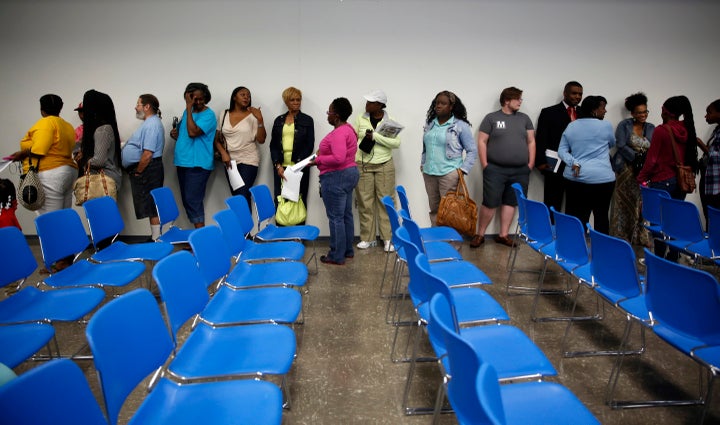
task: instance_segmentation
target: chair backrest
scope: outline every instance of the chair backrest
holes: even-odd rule
[[[513,183],[511,186],[515,194],[518,206],[518,225],[522,234],[526,233],[526,225],[527,221],[526,214],[525,197],[522,186],[518,183]]]
[[[274,217],[275,213],[275,205],[269,187],[266,185],[256,185],[249,189],[252,195],[252,198],[255,205],[258,216],[258,230],[260,230],[262,223]]]
[[[411,215],[410,210],[409,199],[405,188],[401,185],[397,185],[396,188],[396,192],[397,192],[401,207],[401,209],[406,211],[409,216]]]
[[[165,310],[175,344],[177,344],[177,333],[187,320],[202,311],[209,300],[204,278],[198,268],[196,259],[190,252],[182,250],[162,259],[153,268],[152,275],[159,288],[161,298],[164,302]]]
[[[394,202],[390,196],[386,196],[382,198],[382,202],[387,212],[391,227],[392,235],[393,233],[392,239],[393,245],[400,246],[400,242],[396,238],[396,232],[400,227],[400,217],[395,207]]]
[[[109,238],[115,239],[118,234],[122,232],[125,226],[120,212],[116,202],[111,196],[104,196],[102,197],[89,200],[83,204],[83,206],[90,231],[93,244],[97,250],[98,243]]]
[[[711,206],[708,206],[708,243],[711,251],[711,255],[714,257],[720,256],[720,209],[717,209]]]
[[[172,340],[154,296],[147,289],[136,289],[110,301],[98,310],[90,320],[86,329],[86,334],[90,348],[93,354],[95,367],[98,373],[109,421],[113,425],[117,423],[119,413],[126,398],[145,377],[162,366],[173,350]]]
[[[236,195],[225,199],[225,204],[237,215],[240,221],[242,230],[244,235],[249,235],[254,226],[254,221],[251,210],[246,198],[242,195]]]
[[[422,239],[420,228],[413,220],[408,217],[403,217],[402,227],[406,228],[411,241],[417,248],[420,252],[424,254],[426,253],[424,243]]]
[[[15,227],[0,228],[0,263],[0,287],[6,286],[12,283],[21,283],[35,271],[37,267],[37,262],[27,241],[21,230]]]
[[[582,223],[576,217],[555,211],[554,207],[551,207],[555,220],[555,238],[556,260],[578,265],[585,265],[590,259],[588,253],[588,249],[585,237],[585,230]]]
[[[479,367],[476,385],[476,394],[479,399],[480,404],[484,412],[489,417],[491,425],[506,425],[506,420],[498,377],[497,373],[493,366],[488,363],[484,363]]]
[[[545,244],[552,242],[554,238],[553,231],[548,208],[544,203],[528,199],[525,199],[527,226],[527,233],[529,238],[540,243]]]
[[[240,219],[236,213],[230,209],[226,209],[220,211],[212,216],[220,228],[223,237],[231,254],[236,257],[238,257],[246,247],[247,243],[246,235],[243,231]],[[238,195],[245,202],[245,198],[240,195]]]
[[[81,369],[70,359],[56,359],[32,369],[0,387],[0,410],[2,416],[0,420],[3,424],[24,425],[50,424],[63,425],[108,425],[99,406]]]
[[[151,195],[155,203],[158,214],[158,217],[160,221],[161,227],[166,224],[174,222],[179,217],[179,211],[172,190],[168,187],[164,186],[151,190]]]
[[[75,256],[83,252],[90,244],[90,240],[86,233],[80,217],[76,211],[72,209],[63,209],[45,213],[35,218],[35,223],[37,232],[40,242],[45,267],[50,271],[52,265],[59,260],[71,256]]]
[[[210,286],[214,282],[219,281],[225,277],[229,272],[232,266],[231,254],[219,227],[215,226],[206,226],[192,232],[189,238],[189,242],[192,248],[201,272],[205,280],[206,286]]]
[[[465,424],[482,424],[491,423],[480,403],[476,388],[477,376],[482,362],[472,346],[440,319],[442,315],[441,309],[448,309],[449,301],[439,294],[433,297],[430,303],[430,313],[431,321],[437,324],[444,340],[452,377],[449,381],[447,395],[460,423]]]
[[[695,242],[702,241],[705,237],[698,209],[696,205],[688,201],[674,199],[667,197],[660,197],[661,222],[660,222],[662,233],[666,236],[672,239],[686,240]]]
[[[636,265],[636,258],[632,246],[625,240],[607,235],[596,231],[588,225],[590,236],[592,282],[630,299],[643,293]]]
[[[652,224],[660,224],[661,220],[660,203],[660,197],[668,198],[671,196],[665,191],[660,189],[656,189],[645,186],[640,186],[641,197],[642,201],[642,215],[645,220]]]
[[[646,281],[646,303],[652,319],[679,333],[697,337],[705,341],[709,345],[720,344],[720,298],[718,294],[718,283],[712,275],[704,271],[688,267],[659,257],[645,248],[645,261],[647,270]]]

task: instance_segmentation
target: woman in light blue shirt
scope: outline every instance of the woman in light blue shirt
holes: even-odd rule
[[[607,100],[601,96],[588,96],[584,100],[580,109],[580,118],[569,124],[562,136],[558,151],[559,156],[566,165],[563,175],[567,186],[566,213],[576,217],[584,224],[588,222],[592,212],[594,219],[594,227],[597,231],[609,234],[609,209],[615,184],[615,174],[612,169],[609,151],[615,144],[615,137],[611,123],[603,121],[606,111]]]

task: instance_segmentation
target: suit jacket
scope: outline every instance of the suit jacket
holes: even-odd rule
[[[536,129],[536,149],[535,166],[547,163],[545,152],[548,148],[557,152],[561,137],[568,124],[571,122],[566,108],[562,101],[558,104],[541,109]]]

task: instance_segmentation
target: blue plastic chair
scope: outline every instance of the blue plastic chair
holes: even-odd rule
[[[194,229],[181,229],[173,224],[179,216],[179,211],[172,190],[168,187],[161,187],[152,190],[150,192],[155,204],[160,222],[161,230],[161,235],[158,241],[175,244],[187,243],[190,235]]]
[[[139,262],[120,262],[98,263],[91,262],[86,259],[76,260],[91,244],[77,212],[71,209],[63,209],[43,214],[35,218],[35,224],[41,247],[44,265],[51,274],[42,281],[49,286],[57,287],[80,286],[126,286],[144,273],[145,265]],[[53,266],[57,261],[73,256],[75,261],[67,267],[57,272],[53,272]]]
[[[52,357],[53,355],[50,344],[56,334],[52,325],[44,323],[24,323],[22,324],[4,325],[0,327],[0,363],[12,368],[16,367],[34,355],[44,347],[48,346],[48,356]]]
[[[304,258],[305,248],[303,244],[295,241],[270,242],[266,243],[257,243],[246,238],[242,228],[240,220],[237,214],[233,210],[228,209],[219,211],[213,217],[220,228],[227,244],[236,261],[244,261],[249,263],[273,261],[300,261]],[[238,195],[242,200],[246,203],[244,196]]]
[[[278,241],[287,241],[292,240],[306,242],[312,242],[313,252],[311,256],[306,263],[307,264],[314,259],[315,265],[315,274],[318,270],[315,241],[319,235],[319,228],[312,225],[302,225],[278,227],[270,221],[275,217],[275,204],[272,196],[269,187],[265,185],[256,185],[249,189],[258,214],[257,227],[257,232],[253,238],[263,242]]]
[[[432,227],[421,228],[420,233],[423,241],[428,242],[434,242],[438,241],[462,244],[464,240],[462,236],[454,228],[447,226],[436,226]],[[401,209],[407,213],[408,217],[411,217],[411,214],[408,196],[404,187],[400,185],[396,185],[396,190],[400,201]]]
[[[702,224],[698,208],[691,202],[669,198],[660,197],[661,221],[661,230],[665,239],[664,243],[678,251],[691,257],[696,264],[701,257],[710,258],[710,250]]]
[[[408,216],[404,210],[399,212],[402,219],[402,226],[406,228],[409,236],[415,245],[421,247],[428,257],[434,260],[432,262],[441,261],[449,261],[462,260],[462,256],[452,244],[442,241],[425,241],[422,236],[422,229]]]
[[[223,285],[210,299],[207,291],[204,278],[197,265],[195,257],[187,251],[180,251],[160,261],[153,270],[153,276],[160,290],[161,298],[181,298],[174,305],[193,302],[206,304],[196,317],[193,326],[199,321],[213,327],[261,323],[283,323],[288,324],[296,322],[301,311],[302,299],[300,292],[289,288],[277,287],[260,288],[249,290],[234,290]],[[181,300],[188,297],[189,301]]]
[[[219,226],[207,226],[195,231],[190,237],[189,241],[207,286],[216,283],[216,288],[226,285],[234,289],[241,289],[256,288],[266,286],[284,286],[296,288],[304,287],[308,276],[306,264],[298,262],[281,262],[250,264],[240,261],[232,268],[232,257]]]
[[[86,332],[100,381],[110,425],[116,425],[121,408],[129,394],[150,374],[160,370],[173,351],[173,341],[164,322],[156,300],[150,292],[144,289],[137,289],[111,301],[100,309],[89,322]],[[282,394],[279,388],[271,382],[251,380],[232,380],[217,382],[206,382],[181,385],[163,377],[161,373],[151,391],[134,414],[130,424],[176,425],[246,423],[280,425],[282,417]],[[220,361],[211,356],[199,363]]]
[[[599,424],[590,411],[564,386],[551,382],[524,382],[499,386],[499,377],[493,366],[484,356],[489,354],[493,347],[484,347],[484,352],[478,352],[478,344],[473,344],[463,335],[458,333],[439,320],[436,322],[442,330],[443,341],[447,350],[448,362],[452,376],[447,383],[447,395],[460,424],[553,424],[558,425]],[[445,309],[449,308],[446,301],[437,295],[430,303],[431,317],[441,317],[441,303],[445,302]],[[492,353],[501,359],[503,353]]]
[[[514,266],[520,246],[520,243],[527,243],[528,239],[527,234],[527,222],[525,208],[525,196],[522,187],[519,183],[513,183],[511,186],[516,198],[518,215],[515,232],[516,237],[513,240],[514,242],[509,253],[505,268],[510,271]],[[528,272],[531,270],[524,270],[521,272]],[[515,270],[515,272],[520,272],[520,270]]]
[[[116,240],[119,234],[123,231],[125,226],[116,202],[112,197],[106,196],[86,201],[83,206],[91,235],[92,241],[95,251],[91,259],[97,262],[122,261],[157,261],[169,255],[173,249],[172,245],[164,242],[128,244],[124,242]],[[98,244],[106,240],[110,240],[112,244],[102,249],[98,248]]]
[[[646,303],[652,323],[652,329],[655,335],[683,354],[695,359],[692,354],[696,348],[720,345],[720,298],[718,294],[718,284],[714,277],[707,272],[691,268],[660,258],[645,248],[645,261],[647,270],[646,285]],[[618,379],[616,375],[610,391],[610,404],[615,407],[640,407],[682,405],[704,405],[706,394],[700,393],[696,399],[632,401],[618,401],[613,398],[615,387]],[[619,376],[622,363],[622,357],[618,360],[617,375]]]
[[[720,209],[717,209],[711,206],[708,206],[708,247],[710,251],[710,258],[714,261],[717,266],[719,264],[720,257]]]
[[[651,234],[655,238],[662,237],[662,233],[660,225],[661,221],[660,198],[670,198],[670,195],[666,191],[645,186],[640,186],[642,205],[642,215],[645,222],[644,226]]]
[[[105,293],[102,289],[93,287],[77,288],[67,288],[60,290],[43,291],[33,286],[27,286],[0,302],[0,324],[39,322],[33,326],[28,325],[25,329],[37,329],[37,335],[27,335],[28,343],[37,337],[37,343],[46,339],[47,334],[51,339],[54,334],[51,324],[57,321],[77,321],[82,319],[97,307],[104,299]],[[0,228],[0,271],[0,288],[13,284],[20,288],[26,280],[37,269],[37,262],[23,234],[15,227]],[[56,340],[55,349],[49,356],[60,355]],[[15,363],[5,359],[2,363],[15,365]],[[0,344],[3,347],[13,347],[13,344]],[[0,326],[0,333],[9,331]]]
[[[591,262],[585,236],[585,230],[580,220],[573,216],[558,212],[551,207],[555,221],[555,244],[553,248],[555,256],[552,260],[568,275],[575,279],[577,283],[570,315],[566,316],[541,317],[537,316],[537,306],[541,294],[545,292],[543,288],[544,279],[539,281],[532,308],[531,317],[534,321],[562,321],[597,320],[602,317],[599,310],[599,303],[596,303],[594,315],[574,317],[580,289],[585,286],[591,286],[592,282]],[[542,247],[541,252],[546,252]]]
[[[108,424],[97,402],[83,373],[77,365],[68,359],[56,359],[28,371],[4,385],[0,386],[0,410],[3,424],[24,425],[52,424],[59,425],[104,425]],[[43,394],[50,395],[39,401],[38,396]]]
[[[636,266],[636,257],[633,249],[627,241],[598,232],[593,229],[588,225],[591,241],[590,245],[592,262],[590,263],[592,279],[590,286],[600,298],[620,311],[626,318],[626,324],[621,345],[625,346],[634,322],[641,322],[641,345],[639,349],[622,351],[616,350],[602,350],[568,351],[567,342],[573,322],[568,323],[562,342],[562,351],[565,357],[630,354],[642,354],[645,349],[645,329],[649,324],[649,314],[646,307],[643,287]]]

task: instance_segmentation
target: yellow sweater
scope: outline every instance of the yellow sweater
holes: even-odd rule
[[[75,143],[75,132],[72,126],[68,122],[57,116],[47,116],[38,120],[28,131],[26,135],[20,142],[20,150],[30,150],[32,154],[42,157],[40,161],[39,171],[45,171],[65,165],[69,165],[75,168],[78,168],[72,157],[72,153]],[[26,158],[23,162],[24,173],[28,171],[28,161]],[[37,161],[33,159],[33,165]]]

